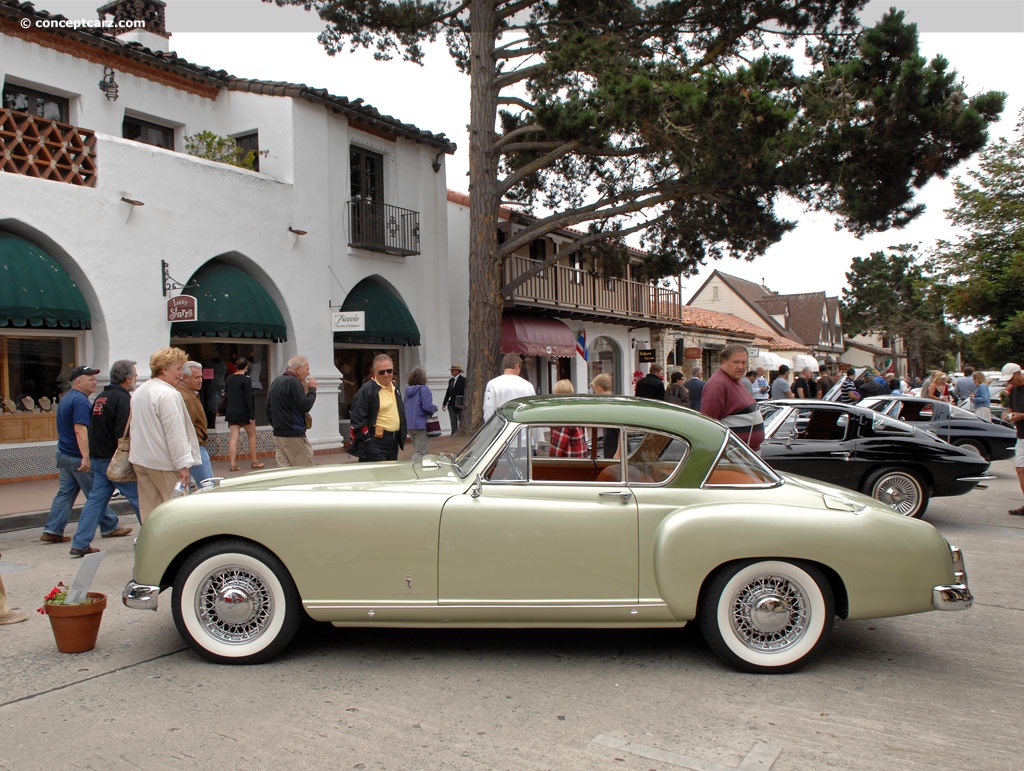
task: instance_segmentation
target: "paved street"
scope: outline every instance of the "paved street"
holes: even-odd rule
[[[992,466],[999,479],[966,497],[933,501],[926,518],[964,550],[976,607],[964,613],[932,613],[905,618],[838,623],[829,650],[805,671],[784,677],[736,674],[719,663],[694,631],[346,630],[311,625],[282,657],[262,667],[216,667],[188,652],[175,630],[165,594],[157,614],[128,610],[120,604],[119,591],[130,574],[131,538],[96,542],[107,551],[94,588],[110,598],[95,651],[74,655],[57,653],[47,619],[33,612],[28,622],[0,628],[3,691],[0,697],[0,769],[254,768],[427,769],[773,769],[1015,769],[1020,767],[1024,668],[1020,654],[1024,623],[1021,577],[1024,520],[1005,515],[1021,498],[1010,460]],[[0,534],[0,566],[12,606],[33,610],[56,580],[70,582],[80,562],[68,558],[66,547],[39,543],[39,527]]]

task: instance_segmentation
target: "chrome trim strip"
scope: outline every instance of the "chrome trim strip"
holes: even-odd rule
[[[433,608],[442,609],[499,609],[506,610],[529,609],[547,610],[556,609],[655,609],[668,607],[664,602],[650,603],[575,603],[563,604],[553,602],[549,604],[531,603],[527,604],[507,603],[485,603],[475,602],[461,603],[454,601],[425,601],[421,603],[396,603],[392,604],[387,602],[342,604],[324,600],[308,600],[303,602],[304,607],[312,609],[353,610],[420,610]]]
[[[955,481],[964,482],[968,482],[973,481],[977,482],[988,481],[993,480],[998,478],[996,475],[988,474],[978,476],[958,477]]]
[[[156,611],[158,608],[158,599],[160,591],[160,586],[143,585],[135,583],[134,580],[130,580],[125,586],[122,592],[122,598],[123,604],[127,607],[135,609]]]

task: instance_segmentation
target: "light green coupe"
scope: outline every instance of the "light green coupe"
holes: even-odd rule
[[[504,405],[457,456],[429,456],[418,462],[348,464],[256,472],[162,505],[149,516],[137,540],[134,576],[122,595],[128,607],[156,610],[160,590],[173,587],[172,610],[178,630],[195,651],[221,664],[265,662],[286,647],[305,615],[345,627],[679,627],[696,620],[716,654],[742,671],[788,672],[803,664],[825,645],[835,616],[858,619],[967,608],[972,604],[961,553],[925,522],[902,517],[883,505],[849,490],[776,474],[717,421],[669,404],[623,397],[576,396],[523,398]]]

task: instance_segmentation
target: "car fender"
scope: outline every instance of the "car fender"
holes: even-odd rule
[[[824,568],[832,581],[838,609],[846,608],[844,618],[871,618],[932,610],[932,587],[953,581],[953,570],[948,545],[934,528],[922,521],[901,517],[885,507],[870,505],[859,511],[820,510],[779,504],[757,505],[731,504],[692,506],[672,512],[660,523],[653,545],[654,574],[658,592],[674,617],[688,621],[696,617],[702,587],[713,573],[726,564],[747,559],[777,559],[815,563]]]

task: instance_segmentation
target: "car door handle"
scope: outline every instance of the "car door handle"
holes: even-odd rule
[[[840,458],[844,460],[850,460],[852,453],[848,452],[832,452],[828,454],[831,455],[829,456]]]
[[[619,498],[622,504],[628,504],[632,496],[631,491],[626,490],[624,491],[604,491],[599,493],[599,497],[606,498]]]

